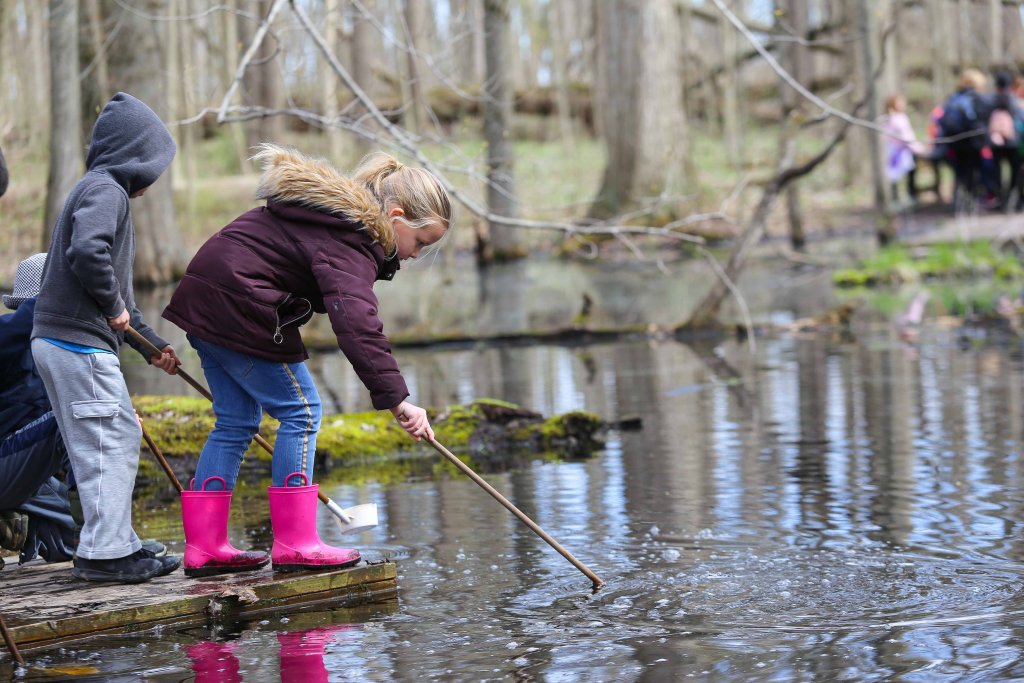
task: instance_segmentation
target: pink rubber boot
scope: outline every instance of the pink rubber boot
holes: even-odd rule
[[[319,537],[316,524],[318,499],[318,484],[299,486],[268,487],[269,506],[274,540],[271,553],[272,563],[274,571],[296,571],[310,569],[335,569],[355,565],[360,559],[360,553],[353,549],[337,548],[324,544]],[[304,473],[296,472],[285,478],[286,483],[296,476],[301,476],[304,484],[309,482]]]
[[[265,566],[270,559],[264,551],[243,551],[233,547],[230,543],[227,532],[232,490],[204,490],[209,480],[220,480],[223,486],[225,480],[220,477],[211,477],[203,482],[201,490],[182,490],[181,495],[182,518],[186,545],[184,560],[186,576],[199,577],[224,573],[254,570]]]

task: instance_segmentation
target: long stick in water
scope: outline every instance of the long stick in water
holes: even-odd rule
[[[585,565],[577,559],[524,513],[502,495],[474,471],[438,442],[427,439],[431,445],[454,465],[491,495],[495,499],[516,516],[533,531],[591,580],[595,589],[601,586],[605,583]]]
[[[350,523],[352,519],[336,503],[323,493],[322,489],[318,491],[318,499],[327,506],[330,511],[344,523]],[[179,365],[176,374],[194,388],[212,403],[214,398],[207,388],[193,378]],[[153,356],[157,357],[162,355],[162,351],[129,325],[126,331]],[[273,448],[258,432],[253,439],[267,452],[273,455]]]

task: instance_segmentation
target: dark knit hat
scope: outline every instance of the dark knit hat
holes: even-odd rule
[[[2,295],[3,304],[8,308],[15,309],[22,303],[37,296],[40,291],[43,271],[47,255],[46,253],[37,253],[21,262],[17,268],[13,290],[10,295],[6,294]]]

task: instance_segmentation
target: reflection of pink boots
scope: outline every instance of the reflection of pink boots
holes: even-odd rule
[[[352,625],[328,625],[307,630],[291,632],[278,632],[277,636],[280,646],[281,682],[300,681],[304,683],[326,683],[329,679],[324,661],[325,647],[335,641],[339,633],[351,629]]]
[[[182,516],[186,547],[184,561],[186,576],[200,577],[232,572],[254,570],[266,565],[269,559],[264,551],[244,551],[234,548],[230,543],[227,532],[232,490],[204,490],[209,480],[220,480],[223,486],[224,480],[219,477],[211,477],[202,483],[201,490],[183,490],[181,494]]]
[[[195,683],[242,683],[243,678],[240,672],[240,663],[233,651],[237,642],[223,643],[218,643],[207,641],[202,641],[188,646],[185,651],[191,662],[192,668],[195,674]]]
[[[274,570],[285,571],[296,571],[308,569],[335,569],[355,565],[360,559],[360,554],[355,549],[337,548],[324,544],[319,537],[316,524],[318,497],[318,484],[299,486],[268,487],[269,506],[274,539],[271,555]],[[304,473],[296,472],[286,477],[285,483],[297,476],[301,476],[304,484],[309,481]]]

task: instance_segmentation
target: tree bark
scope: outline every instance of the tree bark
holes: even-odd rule
[[[617,2],[598,3],[597,47],[607,100],[595,105],[605,109],[605,142],[608,149],[608,159],[600,189],[590,211],[591,218],[605,218],[637,205],[645,197],[675,196],[694,183],[685,173],[689,149],[688,133],[678,68],[682,55],[679,20],[672,0],[621,0]]]
[[[49,0],[50,20],[50,141],[46,207],[42,238],[44,251],[49,248],[53,227],[63,207],[67,194],[80,178],[82,171],[81,96],[79,75],[78,34],[78,0]]]
[[[512,100],[509,52],[510,36],[508,0],[484,0],[485,58],[487,73],[484,85],[485,110],[484,115],[484,135],[487,146],[488,182],[487,197],[489,213],[513,217],[518,216],[518,204],[515,194],[514,155],[511,138]],[[522,250],[517,230],[491,222],[488,227],[488,247],[485,251],[484,261],[515,259],[525,255]]]
[[[426,12],[429,6],[420,0],[405,0],[404,14],[406,23],[408,86],[410,98],[409,121],[407,125],[413,132],[422,133],[427,125],[428,115],[424,84],[425,80],[425,69],[419,57],[419,52],[426,44],[425,36],[428,18]]]
[[[220,76],[223,83],[230,83],[234,77],[235,71],[241,58],[239,29],[241,20],[236,14],[240,0],[226,0],[227,10],[222,14],[221,27],[224,43],[224,52],[223,69]],[[237,172],[243,172],[247,169],[248,159],[246,128],[246,124],[238,123],[227,123],[226,128],[226,133],[230,138],[237,160]]]
[[[352,28],[351,47],[352,77],[360,88],[373,100],[376,91],[373,73],[375,56],[383,47],[376,38],[376,30],[368,18],[354,7]],[[356,135],[352,143],[358,156],[362,156],[370,151],[370,142]],[[376,0],[361,0],[362,5],[371,15],[376,9]],[[366,110],[360,106],[351,110],[354,116],[363,116]],[[367,118],[361,123],[366,126],[373,126]]]
[[[785,24],[795,40],[785,47],[783,63],[796,80],[808,88],[813,79],[808,50],[799,41],[808,39],[808,9],[806,0],[786,0]],[[790,244],[795,251],[803,251],[806,247],[806,237],[800,199],[799,184],[794,182],[786,188],[786,202],[790,231]],[[802,109],[802,99],[787,85],[780,83],[783,107],[787,117],[791,111]]]
[[[564,148],[569,149],[573,143],[573,133],[570,88],[566,47],[569,43],[568,36],[568,27],[572,21],[568,13],[569,5],[565,2],[556,2],[549,6],[549,21],[551,26],[552,70],[552,79],[555,91],[560,138]]]
[[[338,79],[325,59],[317,60],[319,78],[321,106],[325,117],[330,120],[336,120],[339,114]],[[324,0],[324,37],[330,52],[340,58],[342,5],[340,0]],[[341,161],[343,150],[341,129],[329,125],[324,131],[327,142],[328,158],[338,165]]]
[[[876,6],[869,0],[860,0],[860,33],[862,45],[861,54],[864,65],[868,120],[876,121],[881,113],[880,98],[876,82],[871,76],[875,71],[879,56],[879,37],[875,12]],[[869,139],[868,153],[871,164],[871,172],[873,196],[876,213],[876,236],[880,244],[884,245],[895,241],[896,236],[888,199],[887,182],[883,165],[882,146],[884,142],[881,136],[872,134]]]
[[[283,87],[280,71],[280,55],[273,57],[276,47],[273,36],[268,33],[264,40],[260,50],[246,71],[244,79],[245,93],[244,104],[255,105],[275,109],[280,107],[283,101]],[[274,0],[254,0],[239,4],[239,9],[246,9],[256,17],[238,15],[238,33],[243,52],[251,43],[260,24],[270,11]],[[258,118],[254,124],[248,124],[246,131],[248,148],[263,142],[281,141],[284,130],[284,119],[279,116]]]
[[[950,36],[948,0],[926,0],[929,20],[929,27],[934,40],[930,41],[931,51],[932,77],[932,93],[934,103],[942,102],[951,93],[952,89],[950,56],[955,54]]]
[[[106,54],[105,41],[103,26],[103,19],[99,0],[86,0],[86,8],[88,17],[89,31],[94,54],[95,65],[94,72],[98,98],[100,102],[107,102],[114,94],[110,88],[110,80]]]
[[[1002,0],[988,0],[989,20],[989,70],[1005,66],[1006,60],[1004,53],[1003,38],[1004,33],[1003,28],[1003,20],[1004,16],[1003,11]]]
[[[165,73],[168,56],[166,22],[154,21],[146,17],[159,16],[165,11],[165,4],[159,0],[135,0],[133,7],[137,12],[124,12],[122,29],[109,54],[112,83],[115,89],[130,92],[144,102],[166,122],[169,117],[166,81],[153,75]],[[188,260],[180,231],[177,225],[173,196],[172,169],[168,168],[143,197],[132,200],[132,213],[136,236],[135,282],[141,285],[164,284],[175,280],[183,273]],[[107,11],[124,11],[112,0],[110,6],[104,6]]]
[[[727,163],[735,170],[742,166],[741,152],[741,132],[739,108],[739,84],[737,62],[737,32],[724,16],[719,19],[718,26],[721,67],[721,113],[727,159]],[[736,9],[734,1],[731,8]]]

